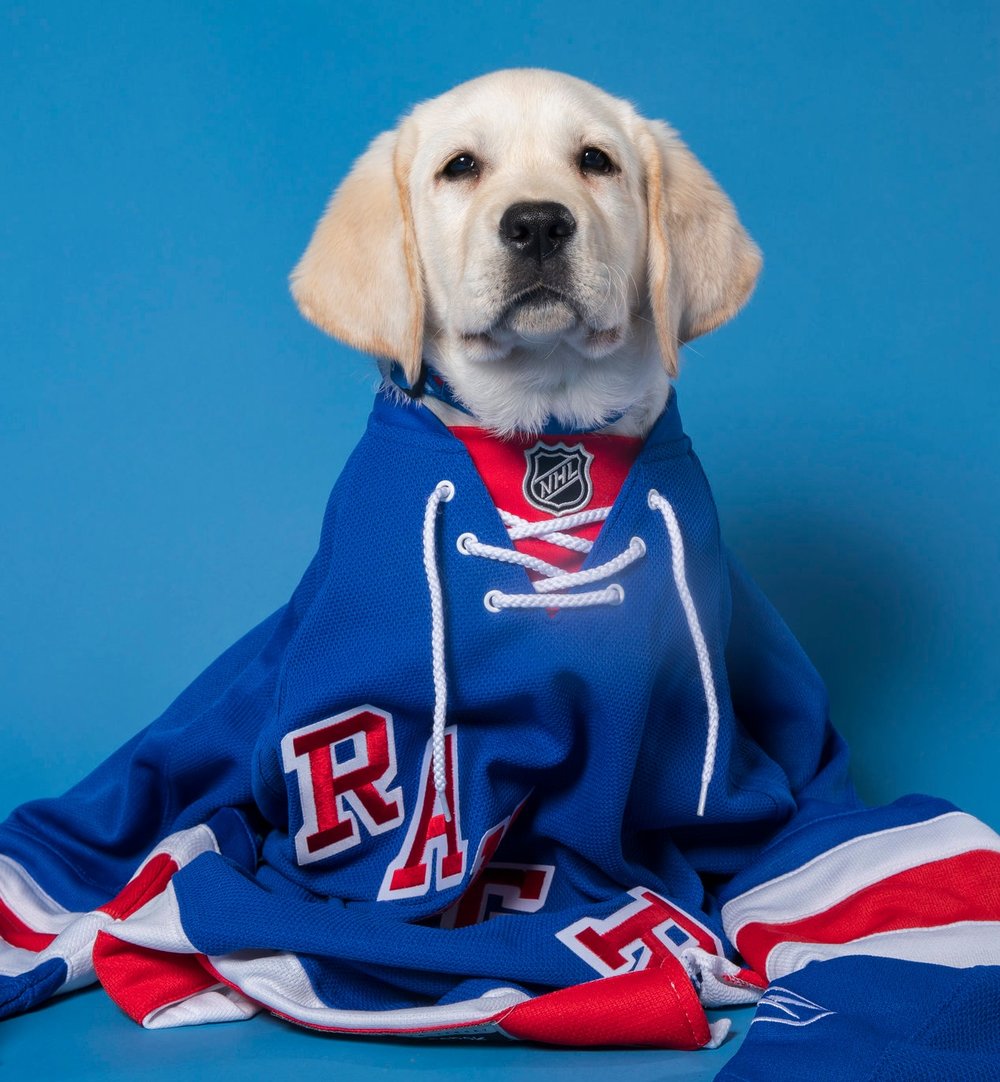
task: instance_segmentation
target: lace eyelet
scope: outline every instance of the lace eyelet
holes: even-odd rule
[[[441,501],[446,502],[451,500],[455,494],[455,486],[449,479],[443,479],[436,484],[435,491]]]
[[[456,546],[459,552],[464,555],[474,555],[467,545],[478,542],[478,538],[471,532],[464,532],[457,537],[456,542]]]
[[[640,557],[646,555],[647,549],[645,542],[641,537],[633,536],[630,542],[630,549],[637,552]]]
[[[614,598],[611,602],[611,604],[618,605],[623,602],[625,595],[624,587],[617,583],[613,583],[609,585],[608,590],[612,592]]]
[[[489,612],[496,613],[502,611],[499,606],[496,605],[495,598],[499,595],[499,591],[491,590],[484,595],[483,602],[485,607]]]

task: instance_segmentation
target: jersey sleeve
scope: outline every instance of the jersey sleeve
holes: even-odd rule
[[[268,617],[219,657],[155,720],[62,796],[36,800],[18,807],[0,827],[0,1017],[26,1009],[57,992],[69,990],[94,980],[92,947],[103,926],[136,910],[184,864],[208,849],[250,867],[255,863],[259,822],[252,791],[253,752],[258,736],[272,714],[286,649],[323,578],[325,540],[288,604]],[[332,513],[328,510],[323,538],[329,535]]]
[[[959,967],[1000,964],[1000,923],[1000,839],[989,827],[945,801],[923,796],[906,796],[885,807],[864,807],[848,779],[846,747],[827,719],[825,690],[798,644],[745,572],[732,560],[733,628],[729,654],[737,715],[755,739],[787,773],[797,809],[752,863],[738,872],[720,894],[724,931],[750,966],[771,981],[784,979],[815,961],[872,956]]]

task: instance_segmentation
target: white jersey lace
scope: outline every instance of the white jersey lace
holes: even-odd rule
[[[596,567],[569,572],[551,563],[512,548],[481,543],[473,533],[464,532],[455,541],[462,554],[520,566],[541,576],[532,583],[534,593],[507,593],[490,589],[483,598],[485,607],[496,614],[507,609],[562,609],[621,604],[626,594],[620,583],[611,583],[597,590],[569,593],[561,592],[608,579],[647,554],[644,539],[633,535],[626,550]],[[432,733],[432,759],[437,811],[450,821],[452,811],[448,805],[445,760],[445,731],[447,716],[447,682],[442,593],[437,563],[436,523],[439,506],[453,498],[455,491],[452,481],[440,481],[427,500],[423,528],[423,557],[431,604],[431,635],[434,706]],[[698,661],[707,709],[707,736],[697,815],[703,816],[714,769],[719,722],[719,713],[709,653],[686,579],[683,538],[672,505],[654,489],[648,493],[648,507],[661,513],[670,540],[672,571]],[[594,542],[565,532],[583,525],[605,521],[612,508],[602,507],[535,523],[498,508],[511,542],[533,538],[585,555],[592,549]]]

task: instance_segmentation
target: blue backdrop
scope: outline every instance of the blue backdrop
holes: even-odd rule
[[[415,102],[486,70],[509,65],[545,65],[582,76],[674,123],[732,196],[767,261],[754,301],[733,324],[688,348],[680,388],[682,412],[712,480],[728,538],[784,613],[830,683],[836,720],[854,745],[857,780],[872,801],[914,790],[941,793],[1000,826],[997,772],[1000,731],[1000,464],[997,288],[999,97],[997,4],[634,2],[287,4],[242,3],[0,3],[0,337],[2,448],[0,815],[25,797],[62,790],[155,715],[214,655],[286,598],[312,553],[327,492],[364,423],[373,385],[371,362],[308,327],[289,300],[285,281],[331,188],[370,139]]]

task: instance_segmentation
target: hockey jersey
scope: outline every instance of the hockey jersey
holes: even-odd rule
[[[848,779],[846,747],[829,722],[825,688],[794,637],[722,542],[710,490],[672,400],[636,455],[613,502],[596,507],[587,451],[546,436],[524,451],[527,513],[496,506],[465,444],[423,406],[380,392],[365,433],[330,495],[318,551],[288,603],[223,654],[157,719],[66,795],[22,805],[0,828],[0,1017],[96,979],[135,1020],[154,1028],[246,1018],[262,1008],[307,1026],[349,1033],[508,1036],[564,1044],[637,1044],[690,1049],[719,1044],[727,1023],[709,1023],[703,1007],[755,1001],[770,984],[849,958],[883,958],[997,975],[1000,964],[1000,837],[946,802],[915,796],[878,810],[863,807]],[[580,553],[583,561],[547,561],[526,538]]]

